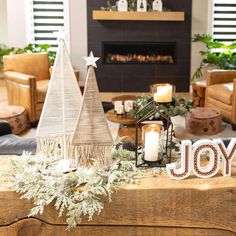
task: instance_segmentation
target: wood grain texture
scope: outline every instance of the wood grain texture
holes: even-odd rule
[[[209,179],[201,179],[192,177],[188,179],[180,181],[173,180],[164,175],[154,178],[143,178],[140,185],[129,185],[119,191],[113,195],[113,200],[111,204],[105,203],[105,207],[100,216],[94,217],[93,221],[89,222],[84,218],[82,225],[75,228],[78,232],[83,228],[88,226],[88,232],[99,230],[104,233],[99,235],[122,235],[117,232],[127,233],[126,235],[158,235],[160,229],[160,235],[236,235],[236,170],[234,166],[232,177],[224,177],[220,175]],[[20,200],[18,194],[8,189],[6,185],[1,182],[0,189],[0,222],[1,228],[0,235],[24,235],[22,234],[6,234],[14,225],[9,225],[16,222],[20,219],[25,219],[30,210],[32,203],[26,200]],[[65,226],[65,218],[58,218],[53,205],[46,207],[43,216],[37,216],[37,219],[41,220],[50,225],[53,229],[56,232],[57,225],[62,225],[62,233]],[[8,166],[8,161],[4,158],[0,158],[0,172]],[[23,227],[29,227],[30,231],[35,224],[30,221]],[[39,234],[37,235],[59,235],[61,234],[50,234],[51,230],[49,233]],[[113,227],[117,234],[112,234]],[[15,227],[20,227],[18,222]],[[141,232],[148,232],[145,234],[141,234]],[[61,235],[68,235],[66,233]],[[74,235],[80,235],[79,233]],[[92,233],[87,235],[93,235]]]
[[[126,20],[141,21],[184,21],[185,19],[185,13],[183,12],[126,12],[110,11],[106,11],[97,10],[93,11],[93,20],[115,20],[122,21]]]
[[[105,236],[123,236],[124,234],[128,235],[137,236],[179,236],[217,236],[231,236],[236,235],[232,232],[222,230],[208,229],[196,229],[186,228],[178,227],[180,228],[162,227],[158,227],[124,226],[80,226],[70,231],[66,230],[65,225],[51,225],[37,219],[32,218],[28,218],[17,222],[9,226],[0,226],[0,235],[3,236],[53,236],[51,235],[59,236],[96,236],[100,235]]]

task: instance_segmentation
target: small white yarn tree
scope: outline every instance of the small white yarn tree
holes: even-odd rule
[[[82,104],[73,138],[74,152],[74,158],[78,164],[84,166],[88,166],[92,164],[94,159],[105,165],[109,164],[111,160],[111,152],[113,141],[112,137],[104,112],[99,93],[94,67],[96,67],[95,63],[99,58],[94,57],[92,51],[89,57],[85,58],[87,62],[88,69]]]
[[[82,99],[82,95],[73,69],[65,43],[65,34],[63,31],[59,31],[58,35],[59,45],[47,93],[44,105],[36,133],[37,149],[38,154],[49,156],[55,155],[61,158],[72,158],[73,151],[72,136],[76,126],[76,123],[80,109]]]

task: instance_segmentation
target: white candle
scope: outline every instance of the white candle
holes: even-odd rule
[[[133,101],[132,100],[128,100],[124,102],[125,110],[126,112],[130,112],[133,108]]]
[[[117,111],[118,106],[122,105],[122,101],[115,101],[114,104],[114,109],[116,113]]]
[[[116,111],[118,115],[120,115],[124,114],[124,106],[122,104],[117,106],[117,110]]]
[[[144,160],[149,161],[156,161],[158,160],[158,156],[159,138],[159,133],[153,130],[149,131],[150,132],[145,133],[145,147]]]
[[[172,93],[173,89],[172,85],[167,84],[165,85],[159,86],[157,87],[157,91],[154,95],[154,99],[155,101],[160,103],[171,102],[172,100]]]

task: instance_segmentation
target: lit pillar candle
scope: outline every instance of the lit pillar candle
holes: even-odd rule
[[[172,97],[173,89],[172,85],[166,84],[167,85],[162,85],[157,87],[157,91],[154,95],[154,99],[156,102],[163,103],[170,102],[172,101]]]
[[[132,100],[128,100],[124,102],[125,110],[126,112],[130,112],[133,108],[133,101]]]
[[[157,161],[158,159],[159,140],[159,133],[157,132],[154,129],[150,131],[145,133],[145,145],[144,160],[149,161]]]

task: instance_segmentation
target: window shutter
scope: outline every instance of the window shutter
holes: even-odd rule
[[[213,39],[219,41],[226,43],[232,43],[232,41],[236,40],[236,0],[214,0],[213,19]]]
[[[61,27],[64,27],[64,7],[63,0],[33,0],[32,8],[33,20],[33,40],[35,44],[48,44],[52,46],[52,50],[55,51],[58,45],[57,38],[55,34],[54,33],[55,31],[59,31]]]

